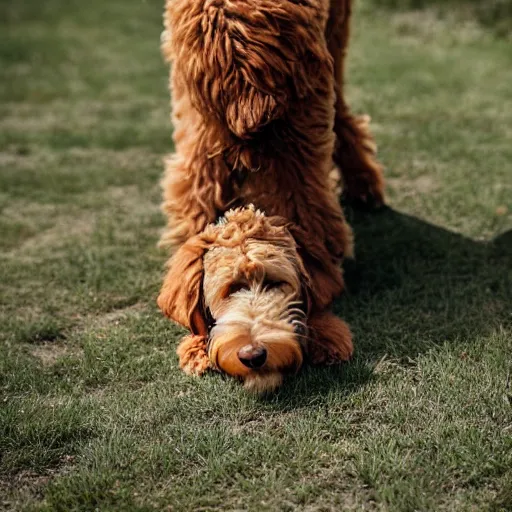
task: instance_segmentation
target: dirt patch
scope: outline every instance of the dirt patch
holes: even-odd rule
[[[156,183],[150,190],[143,191],[138,187],[134,185],[114,187],[109,187],[106,192],[110,200],[117,205],[118,208],[133,217],[145,215],[149,212],[153,212],[156,214],[160,212],[159,203],[153,203],[149,201],[150,194],[159,196],[160,188]]]
[[[76,165],[92,162],[98,166],[134,171],[139,171],[150,166],[162,167],[163,172],[162,156],[140,148],[121,150],[123,151],[103,148],[85,148],[75,147],[69,149],[63,157],[63,162],[71,162]]]
[[[28,251],[39,250],[42,248],[55,248],[67,243],[70,236],[84,238],[88,237],[93,233],[95,217],[90,214],[84,215],[69,217],[64,216],[59,218],[52,227],[44,231],[25,241],[17,250],[20,251]]]
[[[32,348],[30,352],[32,356],[39,360],[43,367],[50,367],[54,365],[62,358],[68,356],[77,356],[80,352],[77,347],[71,347],[61,343],[43,343]]]
[[[484,33],[479,24],[470,19],[460,19],[444,11],[442,17],[437,9],[424,9],[398,13],[392,17],[392,24],[398,34],[410,44],[422,44],[425,42],[438,40],[441,37],[448,37],[454,42],[464,44],[470,43],[481,39]],[[457,30],[452,29],[456,26]]]
[[[49,222],[59,214],[59,210],[56,205],[48,204],[43,204],[35,202],[29,202],[25,200],[17,200],[10,198],[9,201],[9,205],[2,210],[2,215],[14,222],[21,222],[34,221],[37,225],[41,225],[41,219],[46,219],[46,222]]]
[[[147,308],[146,304],[138,303],[121,309],[117,309],[91,319],[95,328],[103,329],[109,326],[115,325],[115,326],[119,325],[128,318],[135,318],[141,315]]]
[[[434,192],[438,190],[438,184],[432,176],[428,175],[423,175],[416,178],[409,179],[407,178],[387,178],[387,184],[391,189],[402,197],[408,197],[418,195],[426,195]]]
[[[67,474],[71,471],[74,460],[74,456],[66,455],[61,458],[58,468],[46,470],[44,474],[40,474],[32,471],[26,470],[20,472],[8,478],[4,477],[0,477],[0,510],[10,511],[24,508],[24,505],[35,500],[42,500],[44,496],[43,492],[51,480],[57,476]]]
[[[89,213],[74,211],[64,211],[56,206],[18,200],[12,200],[10,206],[1,212],[5,219],[12,223],[16,222],[27,226],[33,234],[7,253],[13,256],[26,255],[31,252],[49,248],[53,249],[68,241],[70,236],[89,236],[93,230],[95,217]]]
[[[17,509],[29,500],[38,499],[42,499],[42,489],[47,485],[51,478],[49,475],[39,475],[35,473],[27,471],[23,471],[8,480],[0,477],[0,509],[5,511]]]

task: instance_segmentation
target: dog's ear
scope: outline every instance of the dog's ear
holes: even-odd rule
[[[194,334],[207,336],[207,323],[203,306],[202,288],[203,272],[203,257],[207,247],[199,237],[192,237],[173,255],[168,264],[168,269],[157,302],[159,307],[166,316],[187,328]]]

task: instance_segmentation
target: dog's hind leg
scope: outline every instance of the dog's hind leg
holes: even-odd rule
[[[352,116],[345,101],[343,88],[345,59],[347,51],[350,28],[350,20],[352,0],[331,0],[329,20],[326,30],[326,37],[329,50],[333,58],[335,79],[336,101],[334,130],[337,137],[337,141],[333,157],[336,164],[340,170],[344,184],[343,191],[344,195],[349,202],[368,207],[378,207],[384,203],[384,180],[382,168],[376,158],[376,145],[369,129],[369,116]]]

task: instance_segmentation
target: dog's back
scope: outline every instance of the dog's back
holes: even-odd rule
[[[234,148],[252,146],[258,154],[272,154],[284,144],[288,152],[293,130],[301,130],[297,117],[314,115],[316,124],[323,123],[323,128],[329,130],[333,119],[332,61],[325,42],[324,34],[329,12],[328,2],[315,0],[294,1],[288,0],[168,0],[166,14],[166,30],[163,42],[164,55],[175,65],[175,81],[183,84],[194,108],[206,120],[217,125],[217,135],[232,152],[232,164],[244,165]],[[322,120],[316,112],[308,112],[318,96],[322,105],[329,104]],[[245,163],[254,164],[246,154]],[[260,167],[264,164],[259,157],[256,166]]]
[[[380,194],[379,167],[375,164],[368,134],[349,113],[342,99],[341,76],[351,0],[199,0],[167,0],[162,48],[171,68],[175,153],[168,161],[164,185],[164,210],[168,216],[168,228],[162,240],[175,248],[234,206],[253,204],[268,215],[283,218],[289,225],[305,259],[310,274],[318,284],[317,302],[327,305],[341,291],[343,284],[339,264],[352,250],[351,231],[345,220],[331,177],[336,138],[335,131],[344,136],[337,148],[343,148],[341,170],[346,185],[348,175],[361,197]],[[376,183],[377,194],[370,188]]]

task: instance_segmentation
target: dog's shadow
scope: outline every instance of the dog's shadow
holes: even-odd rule
[[[356,236],[356,260],[345,263],[346,295],[334,305],[335,312],[348,322],[353,330],[356,353],[354,359],[349,364],[328,368],[305,368],[297,378],[289,380],[281,390],[270,399],[274,407],[281,409],[303,407],[326,400],[329,395],[351,393],[379,375],[376,371],[383,363],[414,364],[415,358],[428,351],[435,350],[446,344],[456,345],[478,340],[512,321],[512,229],[491,242],[477,242],[389,208],[385,208],[379,212],[370,214],[350,211],[348,215]]]

